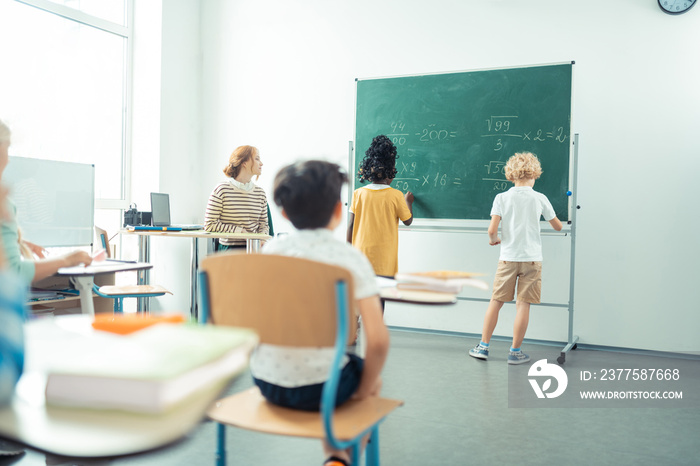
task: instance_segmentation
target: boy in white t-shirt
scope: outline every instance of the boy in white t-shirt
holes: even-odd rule
[[[481,342],[474,348],[469,350],[469,355],[475,358],[484,360],[488,359],[490,340],[497,323],[500,310],[504,303],[513,300],[517,282],[516,315],[514,325],[512,345],[507,360],[508,364],[526,364],[531,358],[520,349],[529,321],[530,304],[540,303],[541,287],[542,250],[540,235],[540,219],[541,215],[557,231],[562,230],[562,223],[556,216],[551,204],[545,195],[533,190],[534,183],[542,174],[541,164],[535,155],[529,152],[513,154],[504,167],[506,179],[514,183],[514,187],[495,197],[491,213],[491,220],[488,230],[490,246],[501,244],[499,263],[494,281],[493,292],[484,320]],[[497,235],[500,222],[502,239]]]
[[[357,301],[366,343],[364,360],[353,354],[347,354],[343,363],[336,402],[338,406],[350,398],[357,399],[379,395],[381,384],[380,374],[387,357],[389,345],[389,332],[384,324],[374,270],[366,257],[350,245],[335,238],[332,232],[342,223],[343,204],[340,198],[342,185],[347,181],[347,176],[338,165],[323,161],[311,160],[293,164],[281,169],[274,180],[274,201],[282,210],[283,216],[292,222],[297,230],[291,234],[277,237],[263,247],[262,253],[299,257],[344,267],[352,273],[354,285],[354,297]],[[272,403],[294,409],[318,411],[323,387],[333,359],[333,349],[317,348],[291,348],[272,345],[260,345],[252,354],[250,366],[254,381],[265,398]],[[323,466],[346,466],[351,464],[351,452],[333,450],[324,441],[324,448],[327,458]]]

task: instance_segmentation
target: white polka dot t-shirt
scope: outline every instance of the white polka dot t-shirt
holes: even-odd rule
[[[318,229],[314,230],[300,230],[288,235],[278,237],[267,243],[263,248],[263,253],[298,257],[344,267],[352,273],[354,282],[355,299],[364,299],[378,294],[375,274],[369,261],[357,250],[347,243],[337,240],[329,229]],[[256,348],[251,357],[250,367],[253,377],[277,385],[290,388],[316,384],[325,382],[329,372],[334,352],[333,348],[303,348],[261,344]],[[344,357],[343,365],[347,364],[348,358]]]

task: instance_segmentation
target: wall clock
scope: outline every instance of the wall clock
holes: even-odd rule
[[[675,15],[687,12],[691,7],[695,5],[696,0],[657,0],[660,8],[666,13]]]

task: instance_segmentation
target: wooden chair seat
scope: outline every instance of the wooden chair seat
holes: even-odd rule
[[[159,285],[136,285],[114,286],[114,285],[98,287],[94,284],[93,291],[99,296],[114,299],[114,314],[123,313],[123,298],[143,298],[163,296],[165,294],[171,294],[173,293]],[[96,226],[95,231],[99,240],[98,244],[102,245],[106,252],[107,258],[112,258],[114,251],[110,245],[108,236],[106,231]]]
[[[326,437],[320,413],[296,410],[273,405],[264,398],[256,386],[247,390],[220,400],[207,413],[209,418],[221,423],[259,432],[280,435],[321,439]],[[333,412],[333,431],[338,439],[346,441],[357,437],[370,426],[378,423],[396,408],[403,405],[403,401],[377,397],[370,397],[360,401],[349,400]]]

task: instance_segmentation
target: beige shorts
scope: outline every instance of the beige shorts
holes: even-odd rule
[[[509,302],[513,300],[517,281],[517,301],[522,302],[527,302],[533,304],[539,304],[541,295],[541,274],[542,262],[522,262],[500,261],[499,262],[494,281],[492,299],[504,302]]]

